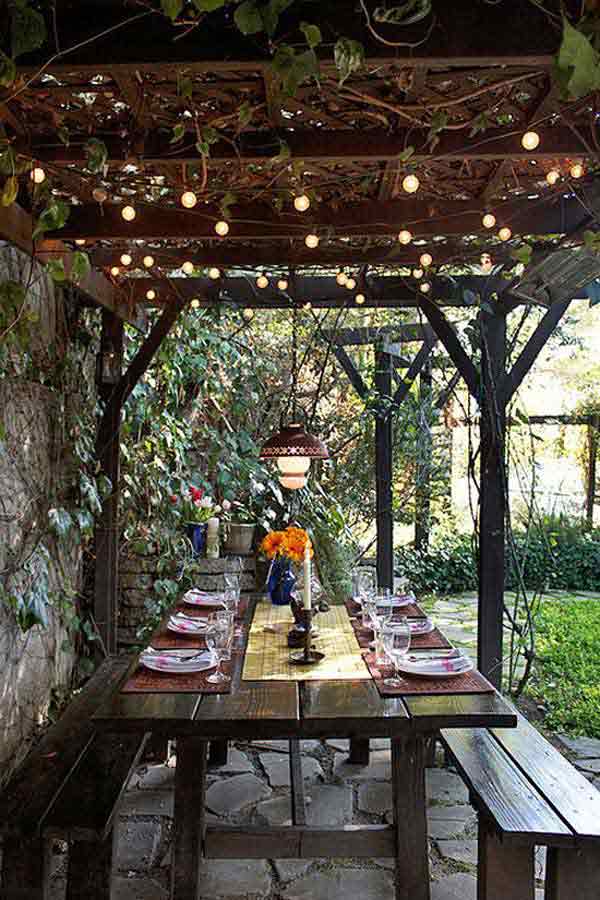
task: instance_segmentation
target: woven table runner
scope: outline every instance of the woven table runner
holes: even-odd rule
[[[417,603],[411,603],[404,607],[395,608],[393,615],[393,618],[405,617],[408,618],[426,618],[426,614]],[[345,601],[345,607],[350,617],[355,617],[361,614],[361,609],[360,605],[350,598]]]
[[[381,696],[408,696],[412,695],[469,694],[492,693],[496,690],[487,679],[476,670],[451,678],[434,679],[410,675],[401,675],[402,686],[398,688],[390,687],[384,683],[384,679],[394,676],[394,671],[392,666],[379,667],[375,665],[373,652],[365,652],[364,658]]]
[[[453,646],[438,629],[434,628],[430,633],[419,635],[411,635],[410,649],[447,649]],[[374,633],[372,629],[363,627],[361,622],[353,618],[352,623],[360,648],[368,649],[369,645],[374,639]]]
[[[344,607],[332,606],[327,612],[318,614],[315,618],[315,626],[320,634],[312,641],[315,648],[327,654],[322,662],[309,666],[297,666],[289,662],[290,649],[287,644],[287,634],[293,623],[293,617],[288,606],[274,606],[265,602],[257,604],[249,635],[242,678],[251,681],[264,680],[287,681],[338,680],[369,680],[371,676],[363,660],[354,631]]]

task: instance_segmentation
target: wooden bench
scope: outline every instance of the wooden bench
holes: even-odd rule
[[[517,729],[487,729],[483,728],[441,731],[442,741],[469,789],[472,802],[479,812],[478,900],[534,900],[534,846],[547,846],[545,900],[598,900],[600,896],[600,792],[523,717],[519,715]]]
[[[0,897],[4,900],[43,900],[47,896],[49,872],[49,845],[54,838],[69,842],[66,900],[109,900],[112,857],[112,825],[121,797],[133,768],[140,758],[147,736],[96,733],[91,718],[100,703],[108,697],[124,674],[130,661],[124,658],[114,658],[105,662],[28,755],[0,796],[0,833],[3,847]]]

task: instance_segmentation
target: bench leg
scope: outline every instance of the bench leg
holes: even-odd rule
[[[66,900],[110,900],[113,851],[115,836],[114,831],[105,841],[72,841],[69,846],[66,896]]]
[[[199,900],[200,865],[204,838],[205,814],[205,798],[207,763],[207,741],[194,737],[179,737],[177,745],[177,759],[175,783],[174,814],[174,843],[171,876],[171,900]]]
[[[597,849],[587,850],[548,848],[546,867],[546,900],[593,900],[597,900],[600,895],[600,856]]]
[[[348,762],[352,764],[366,766],[369,764],[369,740],[361,738],[351,738]]]
[[[211,741],[209,747],[208,765],[211,766],[220,767],[226,765],[228,760],[228,740],[218,740],[216,741]]]
[[[392,777],[394,824],[396,831],[396,900],[430,900],[430,888],[425,785],[426,737],[412,736],[405,739],[392,739]]]
[[[507,847],[502,843],[480,814],[479,823],[478,860],[478,900],[534,900],[534,870],[533,847]]]
[[[0,897],[4,900],[45,900],[47,895],[46,888],[46,881],[47,869],[46,863],[47,843],[44,839],[17,839],[5,838],[2,847],[2,871],[0,877]]]

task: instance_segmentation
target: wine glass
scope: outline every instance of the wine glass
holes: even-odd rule
[[[399,676],[398,665],[406,655],[409,649],[411,636],[410,625],[406,617],[402,617],[395,621],[389,621],[382,627],[382,639],[384,651],[394,664],[395,673],[395,677],[384,679],[384,684],[389,687],[401,688],[403,684],[402,680]]]
[[[393,598],[390,589],[386,588],[378,590],[375,600],[375,614],[370,616],[374,626],[375,646],[375,650],[376,656],[375,661],[376,665],[385,665],[387,661],[385,650],[383,645],[382,634],[384,627],[391,621],[393,613]]]
[[[234,616],[237,612],[239,601],[239,591],[234,588],[226,588],[223,594],[223,605],[226,610]]]
[[[208,677],[206,680],[212,684],[221,684],[230,681],[230,677],[221,671],[222,664],[225,659],[230,658],[234,630],[233,627],[233,617],[227,617],[216,615],[214,621],[211,621],[205,633],[206,646],[217,659],[217,666],[215,672]]]

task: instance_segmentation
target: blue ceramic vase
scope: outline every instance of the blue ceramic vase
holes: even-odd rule
[[[206,549],[207,527],[207,523],[186,523],[186,534],[192,544],[195,556],[203,556]]]
[[[291,568],[291,564],[289,560],[284,560],[274,559],[270,568],[267,583],[267,587],[271,602],[275,605],[288,605],[291,600],[291,595],[296,583],[296,577]]]

